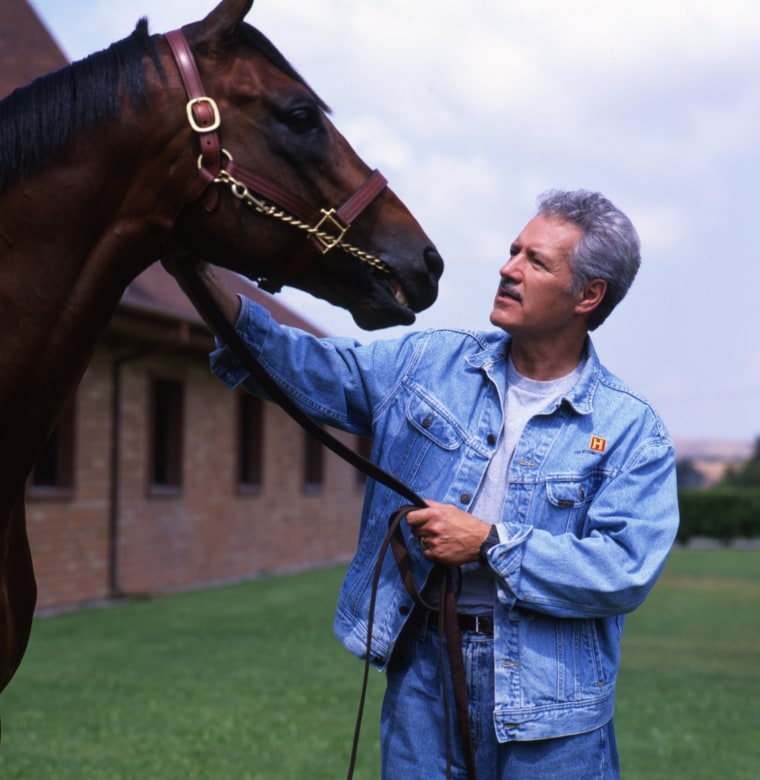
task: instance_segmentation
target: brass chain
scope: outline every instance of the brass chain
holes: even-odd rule
[[[222,169],[215,178],[216,182],[229,185],[233,195],[261,214],[277,219],[293,227],[303,230],[322,244],[324,253],[337,246],[343,251],[349,254],[373,268],[389,275],[392,271],[385,262],[373,255],[348,243],[343,240],[343,235],[349,227],[343,229],[332,217],[333,211],[322,210],[323,218],[317,226],[311,226],[293,215],[282,210],[275,205],[252,194],[246,185]],[[319,228],[325,221],[332,221],[341,231],[341,235],[337,237],[330,233]]]

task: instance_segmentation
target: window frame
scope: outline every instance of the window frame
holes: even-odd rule
[[[28,479],[28,497],[33,500],[63,500],[73,498],[75,491],[76,431],[77,418],[75,402],[73,398],[65,407],[56,426],[41,449]],[[46,468],[51,469],[49,478],[43,474]]]
[[[237,427],[237,491],[242,494],[259,494],[263,490],[264,472],[264,403],[262,399],[247,392],[240,392],[238,402]]]
[[[153,375],[150,380],[149,399],[148,456],[148,494],[152,497],[181,495],[184,486],[185,392],[184,382],[173,377],[158,375]]]

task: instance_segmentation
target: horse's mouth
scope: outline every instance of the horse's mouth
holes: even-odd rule
[[[411,309],[409,302],[405,292],[398,281],[393,277],[391,276],[388,284],[394,299],[399,305],[407,309]]]
[[[362,302],[352,301],[353,305],[345,305],[351,312],[357,325],[366,330],[375,330],[398,325],[410,325],[416,320],[415,313],[406,292],[399,281],[393,275],[383,273],[381,283],[374,288],[374,294]]]

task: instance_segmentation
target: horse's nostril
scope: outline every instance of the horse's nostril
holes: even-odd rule
[[[442,275],[444,267],[443,261],[440,255],[436,249],[431,246],[424,251],[424,258],[426,266],[430,274],[437,278],[438,278]]]

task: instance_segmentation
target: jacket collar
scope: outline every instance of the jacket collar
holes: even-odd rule
[[[553,411],[565,400],[578,414],[589,414],[593,409],[593,398],[602,376],[602,367],[591,339],[588,335],[586,341],[586,360],[578,382],[566,393],[546,412]],[[467,357],[468,364],[476,369],[484,371],[499,388],[503,387],[506,373],[507,358],[511,343],[511,335],[494,333],[492,338],[487,338],[479,351]]]

